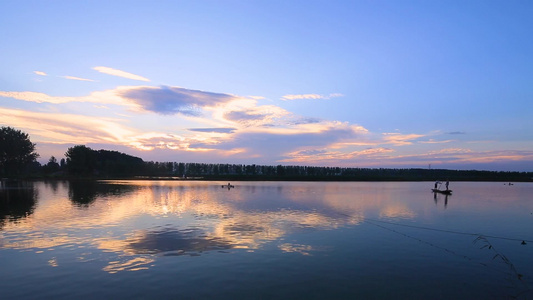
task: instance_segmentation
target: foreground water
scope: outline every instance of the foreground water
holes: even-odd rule
[[[500,183],[452,183],[453,195],[432,194],[430,182],[405,183],[379,182],[336,183],[330,182],[233,182],[234,188],[229,189],[220,182],[158,181],[105,181],[101,182],[36,182],[0,189],[0,290],[2,299],[360,299],[480,299],[533,298],[533,183],[517,183],[511,186]]]

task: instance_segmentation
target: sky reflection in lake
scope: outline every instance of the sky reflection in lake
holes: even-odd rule
[[[450,196],[430,193],[430,182],[408,183],[376,182],[365,183],[265,182],[239,182],[231,189],[223,188],[220,182],[146,181],[103,181],[99,182],[39,182],[2,191],[0,211],[0,263],[6,271],[0,277],[0,288],[13,297],[40,298],[65,294],[82,296],[90,291],[80,286],[102,284],[107,273],[120,285],[91,291],[97,296],[122,298],[126,282],[135,282],[134,292],[150,290],[153,296],[194,298],[199,295],[218,298],[251,297],[256,293],[284,298],[317,296],[386,298],[394,294],[399,298],[422,297],[450,297],[531,295],[533,269],[532,246],[533,208],[529,195],[533,188],[529,182],[506,186],[501,183],[453,183],[454,194]],[[190,284],[177,294],[170,291],[169,271]],[[59,286],[42,295],[51,285],[44,278],[59,277],[76,291]],[[17,279],[24,278],[33,288],[24,291],[17,288]],[[149,277],[158,279],[156,286],[166,291],[154,292]],[[68,278],[72,272],[83,274],[83,278]],[[190,285],[202,281],[203,291]],[[258,289],[254,293],[243,285],[255,285]],[[223,287],[225,293],[214,293]]]

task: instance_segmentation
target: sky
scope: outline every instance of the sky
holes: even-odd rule
[[[0,126],[10,126],[28,133],[43,164],[52,156],[61,159],[70,146],[85,145],[94,149],[114,150],[140,157],[146,161],[387,168],[439,168],[463,170],[533,171],[533,2],[528,0],[494,1],[425,0],[323,1],[260,0],[172,1],[26,1],[0,0]]]

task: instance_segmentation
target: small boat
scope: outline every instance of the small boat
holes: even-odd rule
[[[452,194],[452,190],[446,190],[432,189],[432,192],[436,193],[440,193],[450,195]]]

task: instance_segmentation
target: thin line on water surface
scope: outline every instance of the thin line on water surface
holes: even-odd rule
[[[464,235],[477,236],[481,236],[489,238],[499,239],[512,241],[529,242],[533,243],[533,240],[504,237],[491,235],[486,235],[478,233],[474,233],[464,232],[434,228],[420,226],[404,224],[368,218],[364,218],[362,222],[375,222],[382,223],[399,226],[407,227],[411,228],[428,230],[440,232],[450,233]],[[339,212],[334,213],[348,217],[353,217],[353,216]]]
[[[378,222],[392,225],[421,229],[442,232],[465,235],[478,236],[488,237],[490,238],[508,240],[514,241],[533,242],[533,240],[522,239],[503,237],[499,236],[487,235],[476,233],[472,233],[456,231],[439,229],[435,228],[425,227],[412,225],[402,224],[391,222],[385,221],[366,218],[365,219],[364,221]]]

